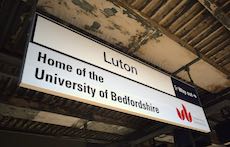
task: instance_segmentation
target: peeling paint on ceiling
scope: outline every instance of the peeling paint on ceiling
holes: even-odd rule
[[[135,17],[130,14],[128,14],[126,9],[118,7],[112,3],[108,1],[100,0],[96,1],[80,0],[65,0],[67,1],[61,0],[57,1],[47,0],[38,0],[38,8],[55,16],[69,23],[87,31],[88,32],[113,44],[121,47],[128,48],[130,44],[132,44],[134,39],[129,38],[137,38],[146,31],[145,26],[141,23],[137,21]]]
[[[94,21],[91,26],[85,25],[85,29],[95,32],[98,30],[99,30],[99,29],[101,26],[101,24],[96,21]]]
[[[105,16],[108,17],[115,16],[115,15],[117,12],[118,11],[114,8],[105,8],[103,11]]]
[[[97,8],[86,1],[84,0],[72,0],[72,3],[78,6],[82,9],[86,11],[87,12],[93,13],[93,11]]]

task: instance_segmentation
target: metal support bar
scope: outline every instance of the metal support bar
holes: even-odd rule
[[[190,81],[190,82],[194,84],[194,82],[192,78],[190,72],[190,70],[189,65],[185,70],[188,74]]]
[[[195,59],[183,66],[176,71],[171,75],[175,75],[174,76],[176,75],[180,72],[187,69],[188,67],[197,62],[200,60],[200,57],[199,57]]]

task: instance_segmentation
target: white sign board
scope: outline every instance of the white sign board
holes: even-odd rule
[[[178,98],[176,94],[184,89],[179,87],[173,83],[171,77],[161,73],[152,68],[96,42],[81,35],[70,29],[64,27],[60,24],[38,15],[36,21],[32,39],[28,47],[20,86],[31,89],[59,96],[118,111],[167,123],[192,129],[204,132],[210,132],[208,124],[203,110],[200,106]],[[196,95],[188,90],[187,94],[193,98],[197,99]]]

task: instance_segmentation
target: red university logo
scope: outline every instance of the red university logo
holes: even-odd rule
[[[182,103],[182,110],[181,111],[177,108],[176,107],[177,113],[178,115],[181,120],[184,120],[186,117],[187,121],[192,122],[192,117],[190,112],[187,112],[186,108]]]

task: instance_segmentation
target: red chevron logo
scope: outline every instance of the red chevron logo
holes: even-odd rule
[[[182,104],[182,110],[181,111],[177,108],[176,108],[178,116],[181,120],[185,120],[186,117],[187,121],[192,122],[192,118],[191,113],[187,111],[186,107]]]

